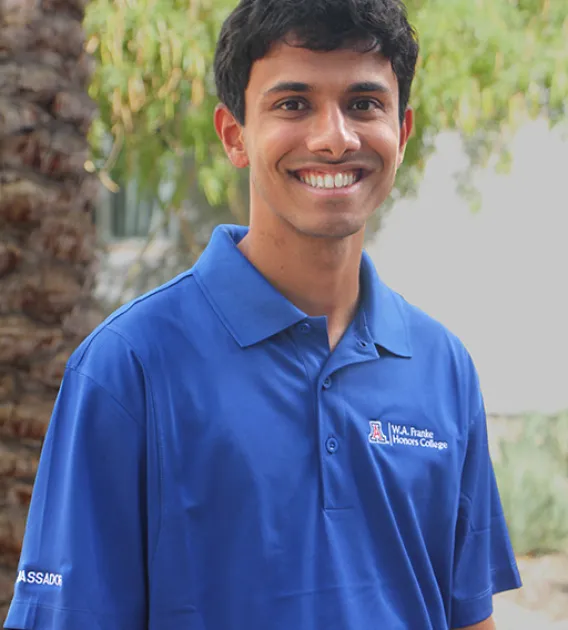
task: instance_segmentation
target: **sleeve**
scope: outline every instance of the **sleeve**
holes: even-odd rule
[[[146,563],[144,521],[145,509],[145,440],[140,419],[134,418],[116,398],[89,376],[69,367],[62,383],[45,439],[33,492],[13,598],[5,625],[9,629],[68,630],[138,630],[146,627]]]
[[[521,587],[521,583],[504,516],[488,447],[486,417],[481,403],[481,410],[470,426],[466,453],[462,474],[459,512],[456,533],[451,610],[451,628],[460,628],[478,623],[490,617],[493,611],[492,597],[495,593]]]

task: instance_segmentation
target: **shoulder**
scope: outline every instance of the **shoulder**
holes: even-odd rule
[[[98,328],[93,331],[92,338],[110,333],[121,337],[134,348],[140,348],[148,339],[148,333],[156,331],[156,327],[163,326],[169,322],[182,320],[190,313],[191,307],[195,302],[196,293],[199,293],[192,268],[162,285],[125,304],[109,316]]]
[[[420,352],[436,348],[439,351],[443,349],[461,355],[468,361],[470,356],[468,351],[459,337],[445,325],[436,319],[416,305],[409,302],[401,295],[393,291],[393,293],[405,320],[410,338],[414,349]]]
[[[402,295],[395,290],[383,283],[383,287],[387,291],[404,321],[408,337],[413,349],[413,354],[420,354],[433,351],[440,351],[452,353],[471,363],[471,358],[468,350],[458,336],[441,322],[423,310],[418,306],[410,302]]]
[[[199,316],[195,314],[195,305],[200,293],[191,270],[181,274],[167,283],[131,301],[114,312],[92,331],[77,348],[68,361],[67,368],[91,379],[109,392],[133,392],[149,386],[152,371],[156,369],[152,361],[157,349],[177,346],[180,329],[192,327]]]
[[[413,357],[417,365],[421,366],[431,382],[436,382],[436,377],[442,379],[451,384],[454,390],[458,390],[470,400],[471,409],[477,408],[482,404],[478,374],[471,354],[459,337],[442,323],[415,305],[410,303],[401,294],[389,289],[405,323]]]

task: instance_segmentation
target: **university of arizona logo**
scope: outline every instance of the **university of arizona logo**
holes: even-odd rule
[[[369,422],[370,428],[370,432],[368,438],[369,442],[374,444],[389,445],[395,447],[414,447],[430,449],[434,449],[440,451],[447,450],[449,446],[448,442],[440,439],[436,437],[433,431],[413,426],[389,422],[385,422],[386,432],[383,429],[381,421],[375,420]]]
[[[382,425],[380,421],[370,421],[370,428],[369,441],[372,443],[385,444],[389,444],[389,441],[383,432]]]

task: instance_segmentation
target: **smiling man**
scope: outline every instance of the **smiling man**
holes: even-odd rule
[[[485,413],[477,376],[468,352],[450,332],[384,285],[363,249],[365,223],[390,194],[414,122],[408,103],[419,46],[398,0],[242,0],[223,26],[214,68],[221,102],[215,113],[215,127],[233,165],[250,171],[250,227],[219,226],[197,265],[167,284],[120,309],[90,335],[70,359],[43,447],[7,629],[61,630],[405,630],[492,629],[492,595],[521,586],[488,453]]]

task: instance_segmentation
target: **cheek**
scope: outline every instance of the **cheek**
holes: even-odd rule
[[[259,132],[257,144],[258,155],[266,162],[273,166],[289,154],[294,151],[301,148],[305,142],[305,133],[302,133],[300,125],[281,124],[279,125],[267,125]]]
[[[398,131],[386,126],[382,126],[372,140],[374,149],[382,158],[385,163],[385,167],[389,168],[391,164],[396,165],[398,161],[399,147],[399,143],[400,139]]]

